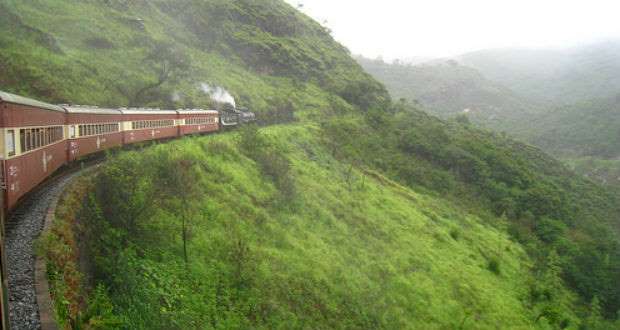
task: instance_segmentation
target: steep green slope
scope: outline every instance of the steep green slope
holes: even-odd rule
[[[468,125],[441,121],[418,111],[401,109],[393,115],[371,111],[363,121],[357,118],[335,119],[325,123],[325,135],[335,153],[354,163],[369,166],[410,187],[423,186],[451,199],[465,209],[489,211],[506,217],[510,224],[508,231],[540,262],[557,252],[561,256],[562,275],[572,289],[580,293],[586,302],[596,297],[605,305],[607,315],[612,318],[620,305],[620,290],[616,280],[620,275],[620,212],[618,195],[574,174],[559,162],[536,148],[516,142],[504,136],[475,129]],[[538,265],[545,269],[544,262]]]
[[[321,26],[281,1],[270,0],[260,1],[189,0],[173,1],[77,1],[63,0],[27,1],[1,0],[0,5],[0,49],[1,89],[54,102],[91,103],[102,105],[128,105],[174,107],[205,107],[212,103],[209,96],[201,89],[203,83],[226,88],[239,102],[260,112],[290,113],[302,107],[306,110],[335,107],[346,107],[350,104],[366,107],[388,98],[382,86],[370,79],[348,54],[347,50],[332,39]]]
[[[407,189],[375,172],[356,169],[334,158],[318,140],[319,130],[314,126],[273,127],[258,134],[249,131],[237,136],[231,134],[185,140],[120,155],[107,163],[94,180],[91,203],[78,213],[77,221],[83,224],[86,243],[94,261],[95,280],[107,286],[116,317],[106,316],[108,321],[119,318],[127,329],[207,328],[358,328],[362,329],[431,328],[496,328],[510,325],[519,328],[543,328],[554,321],[547,315],[536,321],[544,306],[531,306],[530,290],[535,286],[551,285],[529,273],[534,261],[500,228],[507,224],[497,216],[486,219],[455,207],[448,201],[425,192]],[[560,288],[554,292],[557,316],[573,325],[578,321],[571,309],[572,295]],[[188,228],[187,265],[183,256],[183,220]],[[168,171],[179,167],[178,173]]]
[[[379,60],[371,60],[363,58],[356,58],[363,68],[377,79],[385,84],[393,97],[417,101],[426,109],[433,114],[444,117],[448,117],[466,113],[471,118],[477,122],[498,129],[504,127],[509,128],[513,122],[523,120],[536,111],[537,105],[518,96],[506,87],[487,79],[475,69],[461,65],[454,61],[449,61],[438,63],[413,65],[389,64]]]

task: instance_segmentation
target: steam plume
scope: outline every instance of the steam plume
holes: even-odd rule
[[[228,91],[221,87],[217,86],[211,86],[206,83],[200,83],[200,87],[202,91],[210,96],[212,100],[221,103],[228,103],[236,107],[236,103],[234,98]]]

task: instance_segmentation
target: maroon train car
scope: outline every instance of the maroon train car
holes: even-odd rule
[[[23,195],[30,191],[60,167],[67,162],[66,155],[67,146],[64,134],[65,110],[60,107],[7,93],[0,92],[0,125],[1,167],[2,183],[4,188],[4,209],[12,209]]]
[[[178,137],[177,119],[178,113],[172,110],[144,109],[119,109],[123,116],[123,121],[121,128],[123,135],[123,144],[128,144],[150,140]]]
[[[72,161],[81,157],[107,149],[123,145],[123,134],[121,130],[121,126],[123,121],[123,115],[119,110],[98,108],[93,106],[64,106],[67,113],[67,129],[65,134],[68,140],[68,160]]]
[[[179,136],[219,131],[219,112],[214,110],[190,109],[185,110],[177,110],[178,115],[179,131]]]

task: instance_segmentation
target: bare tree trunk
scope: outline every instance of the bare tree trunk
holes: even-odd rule
[[[188,261],[187,244],[187,234],[186,219],[185,212],[183,212],[182,221],[182,234],[183,244],[184,258],[186,266],[188,265]]]

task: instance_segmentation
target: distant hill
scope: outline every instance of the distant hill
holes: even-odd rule
[[[397,63],[391,64],[386,63],[381,60],[371,60],[358,57],[358,62],[370,73],[376,78],[385,84],[394,98],[403,98],[417,102],[430,112],[443,117],[448,117],[460,114],[466,114],[479,123],[493,127],[505,127],[506,123],[521,120],[534,112],[537,105],[518,95],[508,88],[485,77],[477,69],[458,64],[455,60],[435,61],[424,64],[413,65]]]
[[[400,63],[388,64],[381,61],[358,58],[358,62],[370,73],[385,84],[394,97],[415,100],[431,113],[444,117],[449,117],[466,113],[475,123],[494,130],[507,132],[520,139],[541,147],[556,156],[578,165],[579,172],[607,183],[619,181],[614,178],[616,170],[609,170],[609,162],[620,157],[620,42],[607,42],[560,50],[503,49],[497,50],[485,50],[466,54],[453,59],[435,60],[424,64],[410,65]],[[594,157],[592,161],[580,160],[584,157]],[[602,163],[596,159],[608,160]],[[589,165],[596,166],[588,170]]]
[[[587,99],[606,98],[616,96],[620,90],[620,40],[609,41],[563,49],[548,50],[526,49],[504,49],[484,50],[461,55],[456,59],[464,65],[472,67],[478,70],[486,77],[491,80],[502,84],[533,101],[545,101],[560,104],[571,104]]]
[[[612,159],[620,156],[620,48],[620,41],[609,41],[558,50],[537,50],[515,49],[487,50],[466,54],[457,58],[460,63],[475,68],[490,80],[504,85],[530,102],[544,102],[545,106],[538,108],[537,114],[516,123],[510,131],[560,157],[579,157],[590,156],[607,159]]]
[[[552,110],[536,117],[528,126],[523,133],[529,140],[554,154],[565,157],[574,157],[593,156],[607,159],[620,158],[620,97],[613,98],[589,100]]]

